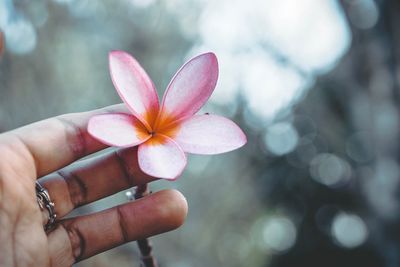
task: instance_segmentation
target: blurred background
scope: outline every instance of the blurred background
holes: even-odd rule
[[[170,267],[231,266],[277,267],[296,266],[400,266],[400,212],[399,199],[400,165],[400,68],[400,2],[393,0],[218,0],[130,0],[108,1],[70,0],[0,0],[0,131],[6,131],[50,116],[93,109],[120,102],[110,80],[107,58],[109,50],[122,49],[134,55],[149,73],[161,94],[177,69],[189,58],[201,52],[212,51],[218,55],[220,66],[220,77],[216,90],[203,111],[227,116],[236,121],[247,132],[249,143],[240,150],[217,156],[190,156],[188,168],[177,182],[158,181],[151,186],[152,190],[176,187],[187,196],[190,208],[186,224],[178,230],[153,238],[154,252],[161,266]],[[139,266],[136,244],[130,243],[82,262],[76,266]],[[80,209],[74,215],[101,210],[126,201],[125,193],[121,193]]]

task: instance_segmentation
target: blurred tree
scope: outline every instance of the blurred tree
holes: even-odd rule
[[[265,266],[400,266],[400,258],[398,252],[400,248],[399,230],[400,222],[398,185],[399,177],[400,127],[399,122],[400,64],[400,1],[379,1],[343,0],[342,6],[350,23],[353,39],[350,50],[333,71],[319,78],[307,97],[296,107],[294,123],[300,134],[304,131],[304,124],[296,124],[296,118],[307,117],[315,123],[316,134],[310,137],[312,142],[303,138],[297,150],[286,156],[269,163],[267,173],[272,169],[280,170],[272,176],[264,175],[260,182],[266,183],[267,191],[263,193],[267,202],[284,207],[295,213],[301,211],[296,244],[288,253],[276,256]],[[307,153],[306,146],[312,146],[314,154],[327,153],[341,157],[351,165],[351,177],[349,181],[339,184],[323,184],[311,179],[313,160],[310,165],[298,163],[301,156]],[[369,230],[367,241],[353,246],[348,242],[359,229],[351,224],[351,220],[340,229],[337,223],[338,214],[353,214],[358,214],[365,222]],[[329,171],[335,171],[331,163]],[[278,175],[282,180],[276,181]]]

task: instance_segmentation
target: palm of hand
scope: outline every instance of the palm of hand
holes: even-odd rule
[[[29,158],[24,158],[22,154],[16,153],[14,149],[17,151],[24,151],[25,149],[21,143],[17,141],[12,143],[17,147],[6,147],[1,149],[0,178],[0,228],[2,229],[0,235],[0,240],[5,241],[0,243],[0,251],[2,251],[0,261],[0,266],[30,266],[34,264],[38,266],[45,266],[49,265],[48,245],[48,239],[43,229],[42,216],[36,201],[36,197],[34,189],[34,184],[36,173],[35,166],[31,164]]]

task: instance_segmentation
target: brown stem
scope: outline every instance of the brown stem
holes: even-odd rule
[[[148,238],[140,240],[137,240],[137,242],[141,255],[142,266],[147,267],[158,267],[157,262],[155,258],[153,257],[152,252],[152,247],[150,242]],[[145,184],[137,186],[136,190],[135,195],[134,194],[135,199],[139,199],[149,194],[150,194],[150,192],[147,184]]]

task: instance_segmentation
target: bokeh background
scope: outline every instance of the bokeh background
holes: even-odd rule
[[[120,49],[128,51],[138,59],[152,78],[161,94],[176,70],[189,58],[201,52],[212,51],[218,55],[220,66],[220,77],[215,93],[203,110],[232,118],[246,131],[249,141],[246,147],[234,152],[216,156],[190,156],[189,164],[181,179],[173,183],[160,181],[153,184],[151,189],[178,188],[187,196],[190,208],[186,224],[176,231],[152,238],[155,254],[162,267],[234,266],[275,267],[298,266],[400,266],[400,218],[399,193],[400,171],[400,105],[400,3],[395,0],[190,0],[127,0],[113,1],[75,0],[0,0],[0,54],[0,131],[6,131],[50,116],[93,109],[120,102],[109,77],[107,58],[109,50]],[[76,266],[139,266],[136,244],[131,243],[84,261]],[[80,209],[74,215],[100,210],[126,201],[125,193],[121,193]]]

